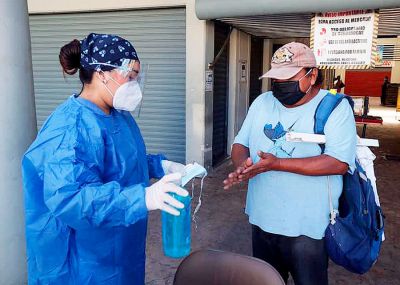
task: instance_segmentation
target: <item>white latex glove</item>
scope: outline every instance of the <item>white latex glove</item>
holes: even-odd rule
[[[162,160],[161,163],[163,170],[165,174],[166,175],[178,172],[182,174],[183,177],[185,174],[185,165],[175,162],[167,160]]]
[[[181,183],[182,174],[178,173],[174,173],[169,175],[166,175],[160,180],[149,187],[146,188],[145,200],[148,210],[155,210],[159,209],[166,212],[176,216],[180,216],[180,212],[174,208],[183,209],[185,205],[168,194],[168,192],[175,193],[181,196],[186,197],[189,193],[184,189],[176,185]]]

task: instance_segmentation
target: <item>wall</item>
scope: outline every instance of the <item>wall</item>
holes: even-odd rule
[[[231,154],[231,146],[236,135],[240,129],[247,114],[249,99],[249,87],[250,65],[251,35],[242,32],[235,29],[232,32],[229,45],[229,86],[228,119],[228,134],[227,153]],[[246,82],[240,82],[240,61],[247,61],[247,78]]]
[[[392,67],[390,81],[392,83],[400,83],[400,61],[395,61],[393,66]],[[396,37],[398,38],[384,38],[378,39],[378,45],[381,44],[391,44],[395,45],[400,46],[400,36]],[[397,56],[399,59],[400,55],[400,52],[398,49],[397,53],[398,52]]]
[[[128,0],[101,1],[89,0],[79,0],[57,1],[43,0],[28,0],[29,13],[60,13],[109,10],[128,9],[135,9],[186,6],[186,111],[186,162],[196,161],[204,165],[204,153],[209,146],[205,146],[205,100],[204,87],[205,79],[204,72],[208,62],[212,61],[209,54],[210,46],[210,40],[213,44],[213,37],[208,36],[211,31],[207,28],[206,21],[199,21],[195,14],[195,0],[138,0],[134,1]]]
[[[211,146],[205,146],[205,71],[208,63],[212,61],[213,51],[213,32],[211,38],[212,27],[206,25],[206,21],[199,21],[195,15],[195,9],[194,0],[188,0],[186,7],[186,97],[186,163],[195,161],[207,167],[210,165],[205,163],[205,152]]]

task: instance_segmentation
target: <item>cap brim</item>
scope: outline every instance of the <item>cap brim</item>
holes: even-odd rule
[[[286,80],[291,78],[293,77],[303,69],[305,67],[281,67],[279,68],[272,68],[267,72],[260,77],[259,79],[264,78],[270,78],[282,80]]]

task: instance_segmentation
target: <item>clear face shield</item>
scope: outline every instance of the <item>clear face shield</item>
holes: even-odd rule
[[[145,97],[146,81],[149,68],[149,64],[141,64],[139,72],[131,67],[127,70],[129,71],[118,69],[118,71],[124,76],[131,76],[131,80],[135,80],[138,84],[142,93],[142,99],[139,106],[133,113],[134,116],[138,118],[140,117],[141,110]]]
[[[138,68],[137,63],[141,63],[137,60],[125,59],[120,66],[114,65],[106,63],[98,63],[100,62],[93,63],[94,65],[114,67],[117,72],[123,77],[125,78],[129,77],[129,81],[136,81],[138,84],[142,94],[142,99],[138,108],[137,108],[132,112],[135,117],[139,118],[144,99],[144,96],[146,84],[146,76],[148,72],[149,68],[149,64],[140,64],[140,68]]]

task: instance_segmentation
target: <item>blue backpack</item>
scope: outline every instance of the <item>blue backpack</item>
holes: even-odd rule
[[[370,181],[367,177],[365,172],[356,159],[356,168],[354,173],[346,173],[343,177],[343,190],[339,200],[339,212],[334,212],[332,204],[330,190],[329,195],[331,212],[330,223],[325,232],[325,244],[329,257],[337,264],[354,273],[362,274],[368,271],[376,261],[378,257],[382,241],[382,237],[384,226],[384,216],[380,207],[376,204],[374,192]],[[324,134],[324,127],[330,115],[343,99],[347,99],[352,107],[352,109],[354,105],[351,97],[340,94],[335,95],[329,92],[321,101],[315,113],[315,118],[314,133],[319,134]],[[325,147],[321,145],[322,153]],[[328,188],[329,186],[329,176],[328,178]]]

